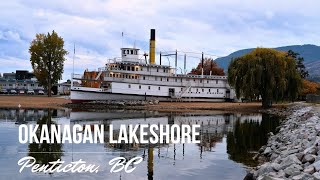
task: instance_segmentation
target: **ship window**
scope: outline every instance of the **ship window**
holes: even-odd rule
[[[212,92],[210,90],[212,89],[209,89],[209,92]]]
[[[137,55],[137,50],[135,50],[135,55]]]
[[[167,78],[167,81],[169,81],[169,78]]]
[[[159,72],[159,69],[157,67],[157,72]]]
[[[200,83],[202,83],[202,80],[200,80]]]
[[[139,85],[139,89],[141,89],[141,85]]]
[[[151,86],[148,86],[149,91],[151,88]]]
[[[123,50],[123,54],[125,54],[125,50]]]
[[[217,89],[217,94],[219,91],[219,89]]]
[[[127,73],[125,77],[128,78],[128,77]]]
[[[209,80],[207,80],[207,83],[209,83]]]
[[[131,67],[131,70],[134,71],[134,67]]]
[[[160,81],[162,81],[162,78],[160,78]]]
[[[160,90],[160,87],[158,87],[158,90]]]
[[[130,66],[127,66],[127,70],[130,71]]]
[[[145,76],[143,76],[143,80],[145,80]]]
[[[135,76],[135,80],[136,79],[139,77]]]
[[[129,50],[127,50],[127,54],[129,54]]]
[[[138,71],[138,67],[136,67],[136,71]]]
[[[163,71],[164,72],[166,72],[164,68]]]
[[[202,89],[202,92],[204,92],[204,89]]]
[[[133,50],[131,50],[131,54],[133,54]]]
[[[141,66],[141,71],[143,71],[143,68]]]
[[[129,83],[128,88],[131,88],[131,85]]]
[[[218,84],[218,80],[216,80],[216,84]]]
[[[196,81],[194,78],[194,83]]]
[[[181,88],[181,93],[183,90],[183,88]]]

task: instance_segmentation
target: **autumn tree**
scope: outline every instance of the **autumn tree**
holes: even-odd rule
[[[51,88],[53,84],[58,82],[62,76],[65,58],[65,56],[68,52],[64,48],[64,42],[63,38],[59,37],[55,31],[52,31],[52,33],[42,34],[36,34],[36,37],[31,43],[29,50],[30,56],[31,54],[30,60],[34,73],[40,84],[44,86],[48,91],[48,96],[51,97]]]
[[[262,98],[262,106],[265,108],[271,107],[274,100],[280,100],[288,97],[293,100],[298,96],[302,83],[300,75],[296,69],[296,64],[295,59],[286,55],[288,53],[266,48],[258,48],[253,51],[243,56],[234,59],[230,64],[228,68],[228,82],[235,89],[238,99],[242,96],[246,98],[253,99]]]
[[[317,94],[319,87],[320,89],[320,84],[318,83],[303,79],[305,80],[303,80],[303,84],[302,88],[303,87],[301,92],[300,95],[301,96],[305,97],[308,94]]]
[[[310,75],[309,74],[305,67],[304,63],[302,62],[304,62],[304,58],[300,56],[300,54],[295,52],[291,50],[290,50],[287,52],[287,56],[294,58],[296,62],[296,68],[299,73],[300,73],[301,78],[305,79],[306,78]]]
[[[210,70],[212,75],[221,75],[221,76],[225,75],[225,74],[223,69],[218,67],[218,65],[213,59],[209,58],[204,58],[203,63],[203,74],[206,75],[210,75]],[[189,74],[201,75],[202,73],[202,60],[200,60],[200,61],[196,68],[193,68]]]

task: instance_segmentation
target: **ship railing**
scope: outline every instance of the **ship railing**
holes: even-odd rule
[[[179,77],[183,77],[198,78],[213,79],[227,79],[227,76],[223,76],[211,75],[212,76],[208,75],[202,75],[204,76],[200,75],[186,74],[177,74],[173,76]]]
[[[125,63],[127,62],[132,63],[136,62],[137,63],[146,63],[145,60],[145,59],[130,58],[126,58],[116,57],[117,58],[108,59],[108,64],[114,63],[118,63],[120,62]]]

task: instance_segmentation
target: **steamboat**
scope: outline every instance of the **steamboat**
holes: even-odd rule
[[[84,74],[72,74],[72,82],[70,98],[73,103],[78,103],[92,101],[127,100],[147,100],[170,101],[178,101],[195,102],[199,101],[208,102],[219,102],[232,101],[236,98],[234,91],[229,85],[227,81],[227,76],[205,75],[196,75],[183,73],[179,74],[176,67],[174,68],[169,65],[161,65],[161,55],[160,58],[160,65],[155,63],[155,29],[151,29],[149,59],[147,59],[147,55],[143,56],[146,58],[139,58],[139,48],[121,48],[121,58],[109,59],[105,66],[97,71],[85,71]]]

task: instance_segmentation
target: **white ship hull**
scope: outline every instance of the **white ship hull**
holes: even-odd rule
[[[78,103],[94,101],[110,101],[115,100],[113,101],[130,100],[153,100],[155,99],[161,101],[175,101],[179,99],[171,98],[170,96],[159,96],[151,95],[131,94],[123,94],[119,93],[103,92],[95,91],[75,90],[71,90],[71,99],[72,103]],[[179,101],[192,102],[225,102],[225,98],[219,98],[195,97],[182,97],[181,99],[180,97]]]

